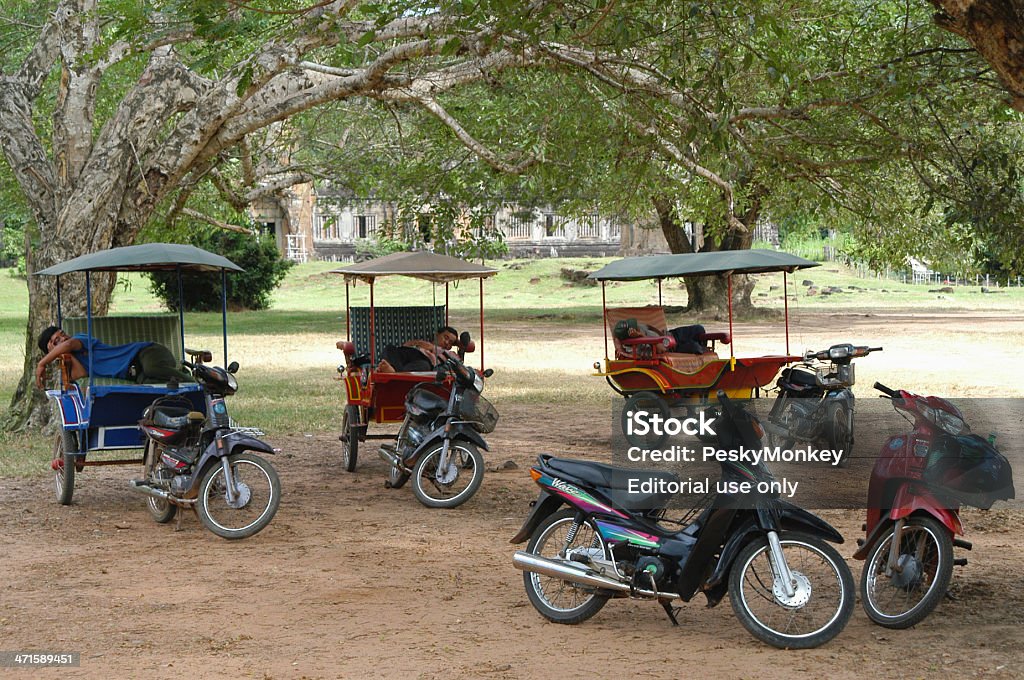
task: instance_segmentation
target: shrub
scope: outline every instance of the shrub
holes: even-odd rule
[[[260,310],[269,307],[271,293],[281,282],[294,263],[281,257],[272,237],[259,237],[238,232],[218,230],[204,230],[193,235],[189,240],[193,245],[224,256],[245,270],[241,272],[229,272],[226,277],[228,306],[232,309]],[[213,311],[221,308],[221,273],[197,273],[185,272],[182,276],[182,298],[184,311]],[[174,312],[178,309],[178,285],[176,272],[153,272],[148,274],[152,281],[154,294]]]

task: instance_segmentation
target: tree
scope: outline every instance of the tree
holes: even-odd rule
[[[950,211],[930,209],[943,201],[959,213],[958,224],[978,226],[964,212],[968,175],[962,163],[964,121],[980,121],[990,142],[1013,133],[1020,120],[985,102],[994,79],[974,53],[934,26],[924,6],[834,0],[825,2],[721,2],[678,11],[648,2],[615,7],[583,37],[566,24],[550,26],[533,44],[560,68],[507,71],[475,86],[443,95],[448,111],[466,111],[463,124],[479,140],[515,139],[519,148],[539,159],[516,178],[501,178],[438,133],[436,120],[402,108],[366,122],[404,143],[371,152],[387,154],[390,162],[377,173],[353,155],[340,165],[363,173],[346,181],[422,196],[443,193],[467,202],[514,196],[518,201],[568,201],[587,211],[597,201],[607,210],[638,216],[652,210],[674,253],[693,249],[682,230],[684,221],[705,225],[705,250],[750,248],[754,225],[766,214],[780,220],[792,215],[857,225],[864,257],[876,262],[900,260],[908,253],[933,255],[961,237],[948,228]],[[725,307],[726,284],[723,278],[706,277],[687,282],[691,307],[702,312]],[[1011,162],[987,177],[1001,186],[1014,187],[1016,169]],[[751,281],[734,280],[734,307],[749,307]],[[1011,225],[1010,212],[989,219]]]
[[[1024,12],[1020,3],[1009,0],[930,0],[930,4],[939,10],[933,18],[938,26],[963,38],[973,46],[978,52],[995,70],[1005,90],[1010,96],[1009,104],[1016,110],[1024,112],[1024,52],[1021,48],[1024,43]]]
[[[360,98],[414,104],[428,110],[493,167],[514,168],[522,159],[506,159],[475,141],[437,101],[440,94],[508,68],[521,67],[540,59],[524,37],[557,3],[538,2],[524,8],[517,3],[401,2],[383,4],[326,0],[309,5],[276,1],[266,11],[232,0],[203,0],[146,4],[108,0],[61,0],[36,7],[26,2],[15,7],[18,17],[36,18],[7,24],[34,26],[34,40],[5,56],[0,85],[0,146],[33,216],[26,267],[32,272],[83,253],[131,243],[156,213],[180,207],[194,188],[227,164],[242,166],[236,174],[252,184],[288,177],[288,165],[268,169],[260,179],[248,170],[246,146],[251,136],[299,113],[332,101]],[[25,372],[15,394],[8,423],[15,427],[44,422],[49,412],[29,381],[37,352],[32,338],[55,317],[53,282],[30,276]],[[97,285],[92,306],[101,313],[109,303],[110,287]],[[82,300],[84,290],[69,280],[63,299],[74,305]],[[583,23],[596,11],[583,8],[577,18]]]

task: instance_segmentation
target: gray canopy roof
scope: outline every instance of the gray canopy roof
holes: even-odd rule
[[[380,276],[402,275],[437,282],[444,282],[472,278],[485,278],[497,274],[496,269],[449,256],[423,251],[417,252],[399,252],[332,271],[345,276],[346,281],[357,279],[369,282]]]
[[[798,269],[819,266],[819,263],[786,253],[772,250],[756,249],[757,250],[724,251],[633,257],[612,262],[601,269],[588,275],[588,278],[605,281],[610,280],[628,281],[645,279],[711,275],[730,272],[735,274],[783,271],[791,272]]]
[[[243,271],[243,269],[224,257],[190,245],[161,243],[146,244],[114,248],[80,256],[36,272],[35,275],[59,275],[80,271],[149,271],[182,269],[192,271],[218,271],[222,270]]]

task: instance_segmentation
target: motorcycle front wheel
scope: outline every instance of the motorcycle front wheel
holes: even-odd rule
[[[952,571],[952,541],[949,529],[930,516],[915,516],[907,519],[902,532],[897,561],[898,570],[887,576],[886,572],[895,527],[891,526],[869,551],[861,577],[862,606],[870,619],[881,626],[894,629],[908,628],[922,621],[937,605],[947,590]]]
[[[484,472],[484,460],[482,455],[474,445],[466,441],[451,441],[449,448],[447,466],[439,471],[443,447],[442,443],[420,457],[413,469],[413,491],[416,497],[423,505],[433,508],[454,508],[470,499],[481,485]]]
[[[239,539],[253,536],[267,526],[274,516],[279,506],[281,491],[280,481],[274,468],[264,459],[250,452],[242,452],[228,457],[236,489],[236,495],[233,501],[228,499],[226,482],[222,463],[218,459],[205,474],[199,486],[199,494],[195,507],[200,520],[205,527],[218,536],[229,539]]]
[[[803,649],[814,648],[826,643],[842,631],[851,616],[855,598],[854,578],[844,560],[832,546],[819,538],[792,532],[783,532],[779,536],[783,554],[792,576],[793,595],[787,595],[782,584],[776,579],[767,537],[761,537],[752,541],[740,552],[732,566],[729,579],[729,593],[734,612],[744,627],[756,638],[777,648]]]
[[[601,610],[611,597],[591,587],[576,584],[533,572],[523,571],[525,589],[529,600],[541,615],[552,622],[564,624],[577,624],[590,618]],[[586,554],[592,551],[602,559],[606,558],[605,544],[595,526],[589,521],[577,525],[577,530],[572,534],[576,511],[572,509],[564,509],[549,516],[534,532],[528,544],[526,551],[532,554],[558,560],[568,560],[571,555],[578,552]]]

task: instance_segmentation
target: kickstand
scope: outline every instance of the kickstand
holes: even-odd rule
[[[176,514],[176,521],[174,531],[178,532],[182,530],[182,523],[183,517],[184,511],[183,513],[184,508],[180,508]]]
[[[681,607],[673,607],[670,600],[664,599],[659,601],[673,625],[674,626],[679,626],[679,623],[676,617],[676,613],[683,608]]]

